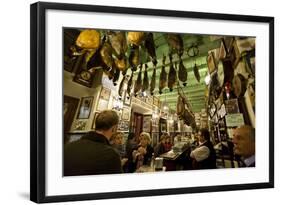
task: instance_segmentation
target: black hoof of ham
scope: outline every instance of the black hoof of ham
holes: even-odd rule
[[[172,90],[174,89],[170,88],[170,92],[174,91]]]
[[[186,86],[187,84],[188,83],[183,83],[183,86]]]

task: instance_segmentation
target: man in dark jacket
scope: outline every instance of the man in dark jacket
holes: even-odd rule
[[[82,175],[105,174],[109,174],[120,173],[122,172],[120,155],[110,146],[109,141],[112,136],[116,131],[118,122],[119,121],[117,113],[111,110],[106,110],[98,114],[96,118],[95,124],[96,130],[95,132],[92,131],[88,133],[79,140],[65,145],[64,150],[64,175],[67,176]]]
[[[207,129],[204,128],[199,131],[199,146],[191,152],[190,157],[193,159],[192,164],[193,168],[196,169],[212,169],[216,168],[216,154],[212,144],[210,140],[210,135],[208,129]]]

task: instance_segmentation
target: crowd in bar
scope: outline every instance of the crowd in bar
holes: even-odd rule
[[[64,43],[63,104],[63,176],[69,176],[153,172],[185,171],[246,168],[255,167],[255,38],[240,36],[226,36],[194,34],[164,33],[65,28],[63,32]]]

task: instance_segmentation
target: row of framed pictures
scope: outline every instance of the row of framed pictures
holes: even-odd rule
[[[90,115],[94,100],[94,98],[93,96],[90,96],[86,97],[82,97],[81,100],[77,117],[77,119],[88,119]],[[103,87],[102,88],[100,92],[99,100],[97,104],[97,111],[101,111],[107,109],[108,109],[108,107],[111,91],[110,89]]]
[[[118,111],[119,119],[119,125],[121,122],[125,122],[128,121],[129,122],[130,118],[130,113],[131,111],[129,107],[122,107],[124,108],[120,111]],[[95,129],[95,124],[96,118],[100,112],[96,112],[95,111],[94,116],[92,123],[91,129]],[[125,125],[120,126],[122,125],[119,126],[124,127]],[[128,127],[129,129],[129,124],[128,122]]]

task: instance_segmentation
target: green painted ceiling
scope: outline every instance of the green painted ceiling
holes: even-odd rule
[[[214,49],[218,48],[220,45],[220,39],[213,40],[208,36],[204,35],[182,34],[184,42],[184,49],[185,51],[182,57],[183,62],[188,72],[187,85],[184,87],[180,81],[180,87],[182,87],[192,107],[193,112],[200,112],[205,106],[205,93],[206,85],[204,79],[208,73],[207,64],[206,60],[208,51]],[[165,69],[168,74],[169,70],[169,59],[168,57],[169,49],[164,33],[154,33],[154,40],[156,48],[156,54],[158,62],[156,72],[156,87],[154,93],[155,96],[159,97],[162,102],[166,101],[172,110],[176,110],[177,99],[178,95],[177,90],[177,84],[171,93],[167,87],[166,87],[160,96],[158,88],[159,86],[159,76],[161,71],[163,54],[167,56],[166,58]],[[194,44],[198,45],[199,51],[198,56],[194,57],[188,57],[187,52],[188,48]],[[194,75],[193,71],[193,67],[195,62],[198,67],[200,75],[200,82],[197,81]],[[148,66],[148,70],[149,82],[151,79],[153,69],[153,65],[149,61]],[[178,62],[178,57],[175,53],[173,56],[173,62]],[[134,75],[134,79],[136,80],[139,70],[137,70]],[[147,54],[144,52],[142,59],[147,59]],[[143,70],[144,73],[144,67]]]

